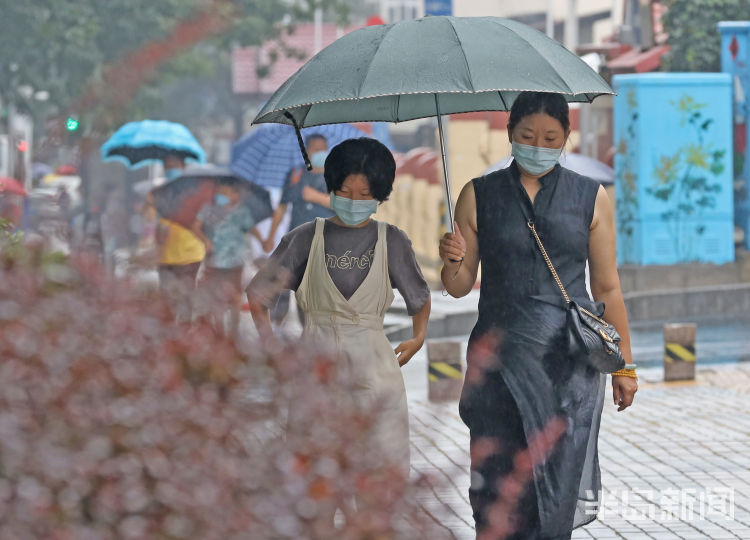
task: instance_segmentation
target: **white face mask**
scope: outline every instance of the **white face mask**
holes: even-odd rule
[[[512,143],[512,154],[515,160],[522,169],[531,175],[538,176],[552,169],[557,163],[561,154],[563,147],[557,148],[547,148],[521,144],[514,141]]]
[[[312,166],[319,169],[324,167],[326,159],[328,155],[328,151],[320,151],[315,153],[310,156],[310,161]]]
[[[374,199],[370,200],[355,200],[344,197],[340,197],[331,192],[331,198],[330,202],[331,208],[336,214],[346,225],[353,226],[359,225],[368,219],[377,211],[378,201]]]

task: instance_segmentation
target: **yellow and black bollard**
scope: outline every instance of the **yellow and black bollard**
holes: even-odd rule
[[[463,368],[461,356],[462,346],[461,342],[435,341],[429,341],[427,345],[428,363],[428,400],[433,401],[442,401],[459,400],[463,383]]]
[[[664,324],[664,331],[665,352],[664,361],[664,381],[689,380],[695,380],[696,352],[695,346],[696,336],[696,324]]]

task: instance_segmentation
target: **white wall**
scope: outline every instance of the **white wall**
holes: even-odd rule
[[[552,4],[553,13],[555,20],[563,20],[567,16],[569,0],[510,0],[453,0],[453,10],[455,16],[483,16],[516,17],[523,15],[543,12],[547,11],[549,4]],[[617,2],[616,0],[576,0],[577,6],[577,12],[580,17],[611,10]]]
[[[380,17],[387,23],[394,23],[404,19],[414,19],[424,16],[424,0],[380,0]],[[454,0],[454,5],[460,0]]]

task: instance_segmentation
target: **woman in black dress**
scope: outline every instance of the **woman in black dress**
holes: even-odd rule
[[[457,201],[455,234],[446,234],[440,244],[443,285],[454,298],[468,294],[476,281],[480,259],[483,265],[478,319],[469,341],[467,375],[458,411],[470,430],[472,450],[470,497],[479,538],[568,539],[574,528],[592,521],[596,515],[600,487],[597,441],[606,377],[588,364],[587,359],[568,355],[563,344],[566,314],[563,298],[536,244],[527,222],[532,220],[568,294],[584,307],[594,307],[584,284],[588,260],[593,298],[606,304],[604,319],[615,326],[622,337],[621,348],[629,368],[612,374],[613,397],[619,412],[631,405],[637,386],[630,348],[628,325],[616,264],[614,215],[605,190],[596,182],[559,166],[557,160],[570,132],[567,101],[558,93],[522,92],[512,106],[508,128],[514,159],[510,166],[467,183]]]

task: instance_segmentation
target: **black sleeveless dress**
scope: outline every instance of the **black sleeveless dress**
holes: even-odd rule
[[[590,229],[599,183],[557,165],[540,180],[541,188],[532,204],[521,183],[515,162],[510,167],[473,180],[476,199],[478,236],[482,273],[478,321],[469,340],[467,376],[459,406],[461,417],[470,429],[472,445],[472,473],[470,496],[478,531],[496,521],[497,509],[516,508],[512,515],[515,534],[509,538],[569,538],[573,529],[596,519],[600,486],[597,443],[606,377],[588,365],[585,359],[568,356],[562,338],[566,320],[565,303],[527,225],[527,216],[535,221],[538,233],[569,295],[585,307],[594,307],[584,284]],[[518,457],[524,450],[534,466],[525,468]],[[519,481],[527,486],[523,494],[512,495]]]

